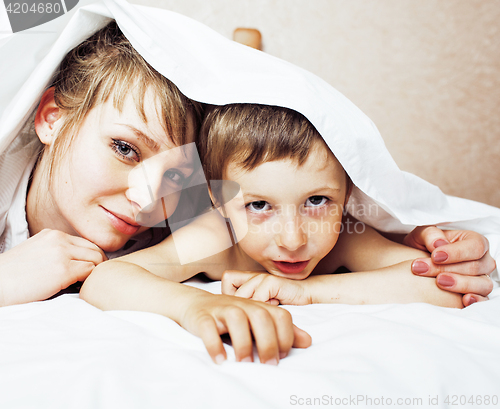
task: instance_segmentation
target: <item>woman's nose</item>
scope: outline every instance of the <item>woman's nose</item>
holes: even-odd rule
[[[286,249],[290,251],[296,251],[307,243],[307,236],[303,229],[298,218],[294,217],[293,219],[289,219],[282,221],[280,226],[279,231],[275,239],[278,246]]]
[[[159,199],[168,193],[163,191],[162,187],[163,171],[163,167],[156,166],[152,163],[143,162],[137,166],[129,173],[128,182],[127,198],[132,202],[135,202],[139,207],[141,212],[150,212],[154,210]]]

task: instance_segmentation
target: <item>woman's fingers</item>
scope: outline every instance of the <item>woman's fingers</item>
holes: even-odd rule
[[[431,252],[437,247],[441,245],[449,243],[447,238],[442,230],[434,226],[418,226],[404,238],[403,243],[408,246]]]
[[[453,272],[466,275],[477,275],[490,274],[496,267],[495,262],[489,253],[489,242],[485,237],[475,232],[462,230],[449,230],[443,231],[433,226],[425,226],[423,227],[418,227],[405,237],[404,243],[410,246],[426,250],[432,253],[431,258],[433,263],[427,263],[427,266],[422,263],[412,264],[412,271],[416,274],[430,276],[435,276],[444,270],[440,269],[438,265],[453,265]]]
[[[92,255],[88,256],[89,258],[85,260],[91,261],[94,260],[98,261],[96,265],[103,261],[109,260],[105,254],[102,249],[95,244],[83,238],[74,236],[68,235],[68,242],[77,248],[86,249],[93,253]],[[86,254],[91,254],[90,252]],[[98,254],[99,256],[95,255]],[[84,253],[79,253],[82,254]]]
[[[487,253],[482,259],[478,260],[452,264],[437,264],[433,262],[431,258],[423,258],[415,259],[412,263],[412,272],[415,274],[430,277],[435,277],[441,273],[451,273],[460,274],[466,276],[472,276],[489,275],[495,270],[496,264],[493,258]]]
[[[465,276],[460,274],[448,273],[443,273],[438,275],[436,281],[438,286],[444,290],[464,294],[476,294],[485,297],[490,294],[493,288],[493,283],[491,279],[488,275],[474,276]],[[476,301],[480,301],[477,298]]]
[[[464,307],[465,306],[466,307],[471,305],[477,302],[486,301],[488,300],[488,297],[484,297],[478,294],[465,294],[462,299]]]
[[[434,264],[430,258],[422,259],[416,259],[412,264],[412,271],[416,274],[429,277],[437,277],[436,282],[441,289],[452,292],[464,294],[471,293],[480,295],[485,297],[493,290],[493,283],[489,275],[495,268],[495,262],[490,256],[484,260],[466,262],[454,264]]]
[[[88,277],[95,267],[94,263],[90,261],[70,260],[69,265],[68,273],[66,276],[66,281],[63,285],[65,289],[70,285],[79,281],[82,282]]]
[[[83,247],[76,245],[71,245],[69,254],[72,260],[92,262],[95,266],[101,263],[106,260],[105,255],[97,250],[98,249],[94,249],[87,247]]]
[[[435,248],[432,252],[432,258],[435,263],[442,264],[450,264],[483,259],[484,257],[492,259],[488,252],[489,250],[489,242],[485,237],[475,232],[469,231],[443,231],[450,244],[444,244]],[[480,274],[485,274],[484,272]]]

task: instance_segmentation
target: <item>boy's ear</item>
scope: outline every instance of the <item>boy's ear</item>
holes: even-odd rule
[[[54,86],[45,91],[42,97],[35,116],[35,131],[41,142],[46,145],[50,145],[53,140],[54,130],[56,123],[61,118],[61,110],[54,101]]]

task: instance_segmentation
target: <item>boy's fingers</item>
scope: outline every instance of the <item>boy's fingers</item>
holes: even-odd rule
[[[465,294],[462,299],[463,301],[463,305],[466,307],[473,304],[477,302],[487,301],[488,299],[488,297],[484,297],[478,294]]]
[[[458,232],[450,231],[445,232],[451,243],[442,246],[438,246],[432,253],[431,257],[434,262],[440,264],[450,264],[483,259],[485,256],[490,265],[493,260],[489,254],[489,241],[483,236],[474,232],[467,231],[460,234]],[[484,272],[480,274],[487,274]],[[457,240],[458,235],[460,238]]]
[[[310,335],[305,331],[293,325],[293,330],[294,338],[293,345],[291,345],[295,348],[308,348],[312,343],[312,339]]]
[[[274,322],[267,308],[263,308],[259,306],[259,307],[248,313],[251,328],[255,341],[261,363],[273,365],[277,365],[279,361],[279,349],[277,333]],[[268,307],[272,309],[276,307]]]
[[[294,333],[293,328],[292,317],[290,313],[286,310],[282,308],[272,308],[272,310],[270,311],[275,323],[277,337],[278,339],[279,353],[279,357],[282,358],[286,356],[289,352],[293,345],[294,339]]]
[[[264,274],[260,280],[259,285],[254,286],[254,290],[253,294],[251,298],[258,301],[266,302],[273,299],[279,300],[278,294],[280,289],[279,284],[275,278],[277,278],[269,275],[264,276]],[[251,281],[259,280],[260,277],[256,277]]]
[[[442,273],[437,276],[436,280],[438,287],[444,290],[457,293],[466,294],[476,294],[485,297],[490,294],[493,288],[493,283],[490,277],[486,275],[476,276],[465,276],[460,274],[448,273]]]
[[[221,280],[221,290],[223,294],[230,295],[234,295],[238,289],[245,283],[255,276],[260,273],[252,273],[240,271],[232,270],[228,270],[223,273]]]
[[[227,356],[216,324],[214,320],[211,316],[207,314],[200,318],[199,325],[199,331],[198,335],[202,340],[208,352],[212,359],[215,363],[220,364],[225,361]]]
[[[235,353],[236,361],[251,362],[253,361],[253,342],[247,317],[244,311],[237,307],[233,307],[226,309],[223,319],[228,330]]]
[[[243,298],[252,299],[265,302],[269,300],[269,297],[264,299],[260,298],[255,298],[256,292],[263,280],[265,276],[263,275],[259,275],[244,283],[240,285],[234,294],[235,296]]]

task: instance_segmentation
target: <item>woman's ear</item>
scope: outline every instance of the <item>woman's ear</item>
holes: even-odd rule
[[[37,110],[35,118],[35,131],[41,142],[46,145],[49,145],[53,142],[54,130],[56,123],[61,118],[61,110],[55,102],[54,95],[54,87],[51,87],[44,92]]]

